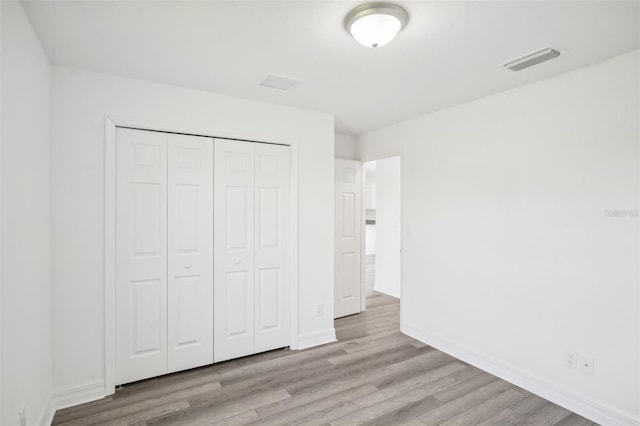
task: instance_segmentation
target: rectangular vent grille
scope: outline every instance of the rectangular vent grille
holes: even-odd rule
[[[557,57],[561,54],[559,51],[552,48],[546,48],[539,51],[535,52],[514,60],[508,62],[503,65],[504,67],[513,71],[518,71],[552,59]]]
[[[269,74],[261,84],[261,86],[273,88],[281,90],[288,90],[294,87],[303,82],[303,80],[296,78],[283,76],[281,75]]]

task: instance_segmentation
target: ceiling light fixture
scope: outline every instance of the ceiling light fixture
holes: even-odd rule
[[[361,44],[368,47],[376,48],[388,44],[408,22],[408,14],[405,9],[395,4],[380,2],[368,3],[359,6],[349,12],[345,19],[345,26],[348,32]]]

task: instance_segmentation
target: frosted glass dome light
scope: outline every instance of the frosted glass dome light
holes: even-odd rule
[[[350,12],[345,19],[345,26],[348,32],[361,44],[368,47],[376,48],[388,44],[399,32],[406,24],[408,20],[408,14],[404,9],[397,5],[389,3],[368,3],[357,7]]]

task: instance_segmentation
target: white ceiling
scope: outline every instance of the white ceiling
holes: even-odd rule
[[[53,63],[246,98],[334,113],[337,132],[354,135],[590,64],[640,47],[639,27],[640,3],[607,1],[477,1],[423,2],[398,1],[410,14],[409,24],[390,45],[375,49],[361,47],[344,31],[343,20],[350,9],[360,3],[351,1],[127,1],[22,1],[26,12]],[[498,64],[549,45],[555,46],[567,51],[559,58],[517,73],[501,69]],[[303,79],[304,83],[289,92],[259,86],[269,72]]]

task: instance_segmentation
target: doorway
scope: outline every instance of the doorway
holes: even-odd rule
[[[363,287],[366,294],[376,291],[400,299],[401,289],[401,158],[397,156],[364,163],[363,168],[364,179],[363,206],[365,223],[364,242],[364,274]]]

